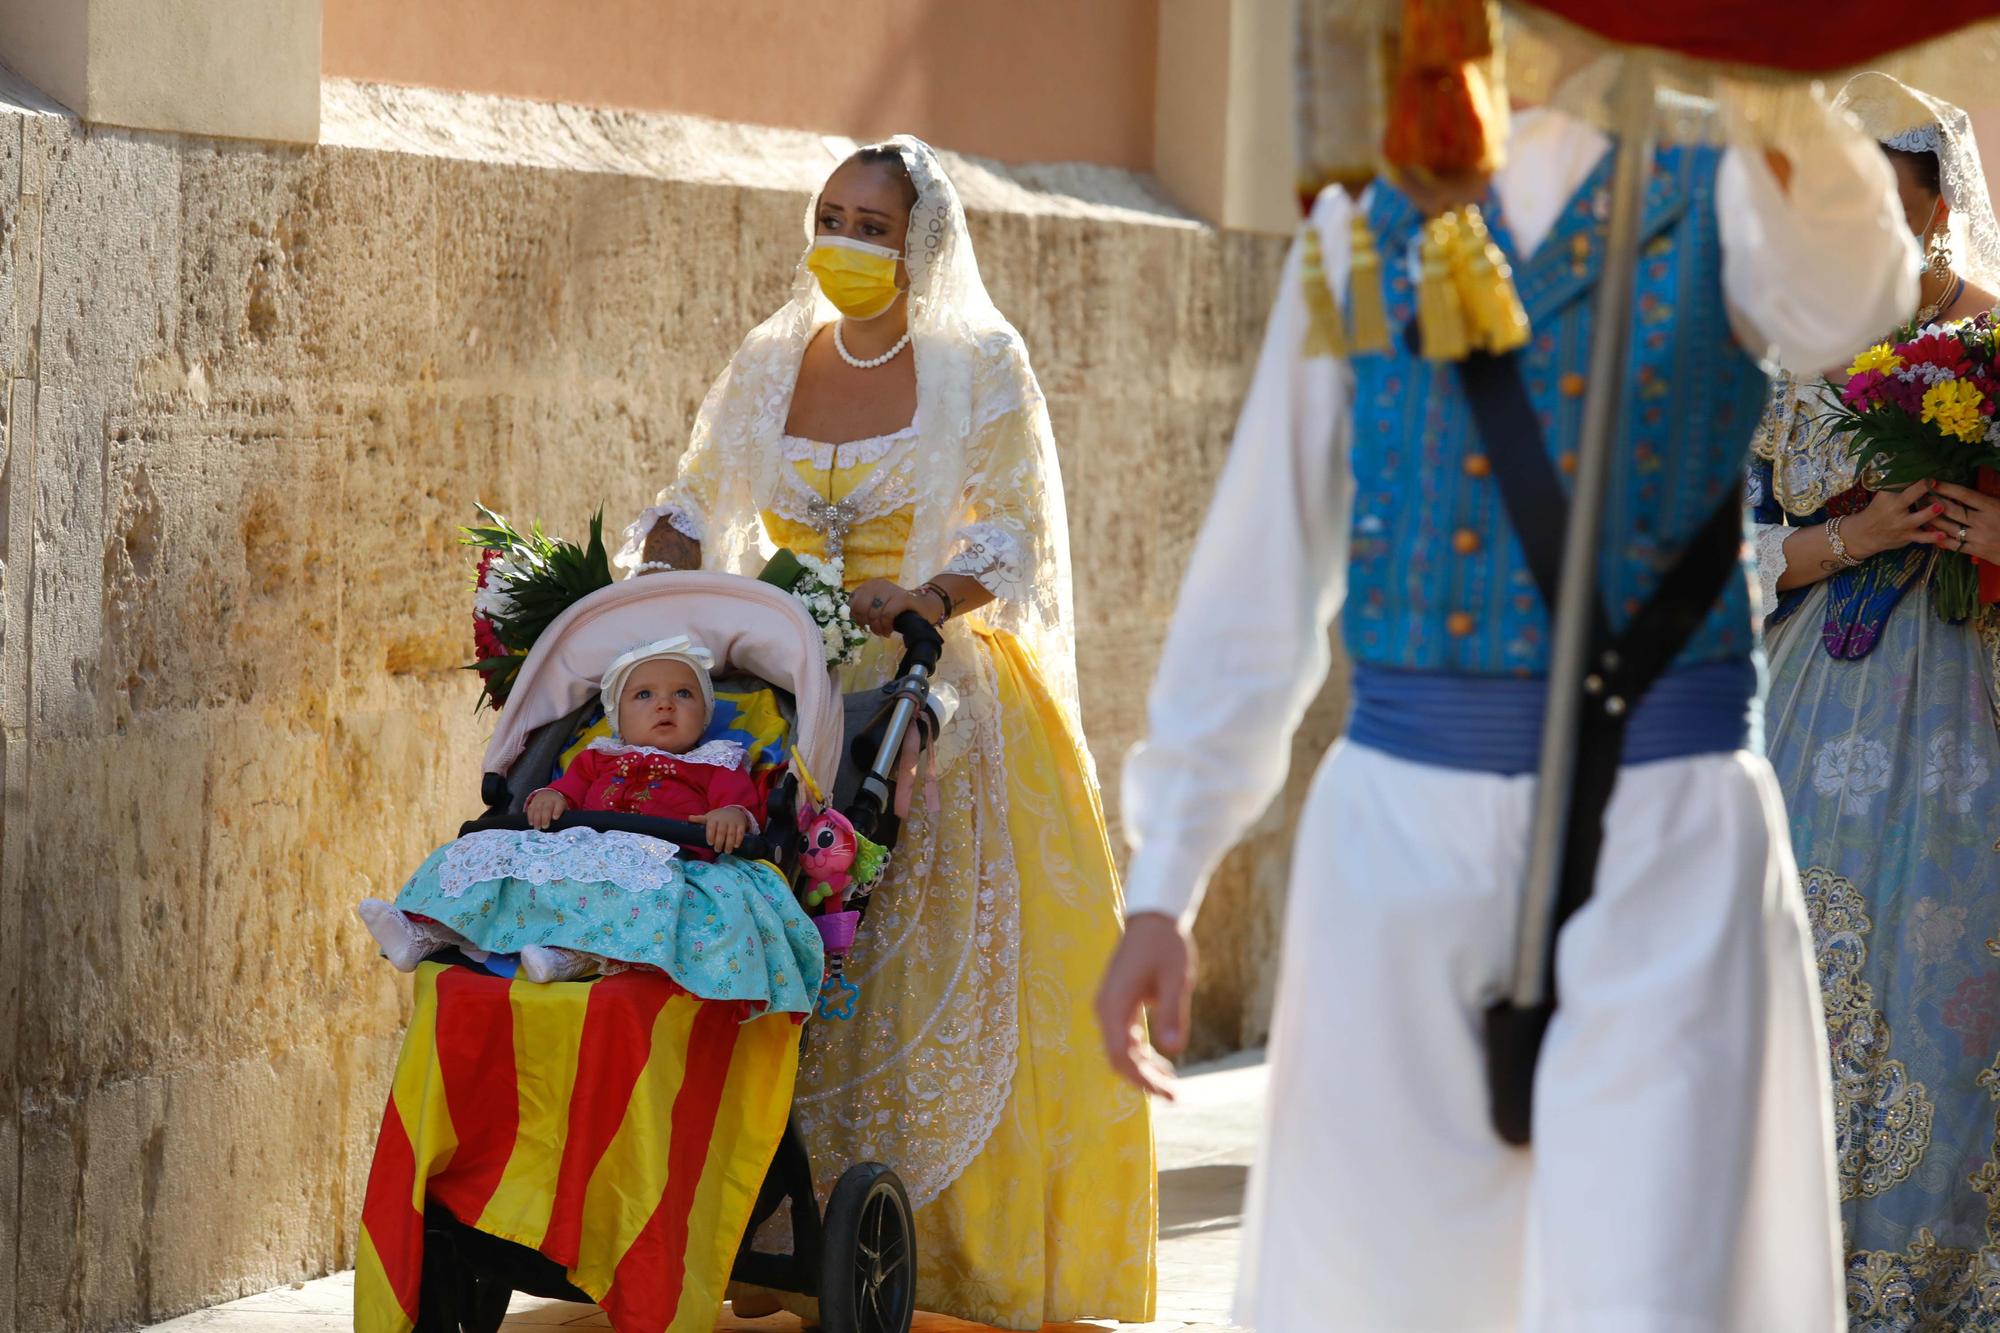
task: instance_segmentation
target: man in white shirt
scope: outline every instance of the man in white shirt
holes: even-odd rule
[[[1136,851],[1126,881],[1128,930],[1098,999],[1108,1052],[1121,1073],[1159,1092],[1172,1086],[1139,1021],[1148,1005],[1159,1049],[1176,1055],[1186,1040],[1193,962],[1188,933],[1208,874],[1284,783],[1291,734],[1329,668],[1328,629],[1338,612],[1358,671],[1350,732],[1321,766],[1300,821],[1271,1049],[1272,1077],[1263,1152],[1251,1186],[1238,1317],[1268,1333],[1314,1330],[1576,1330],[1590,1333],[1827,1330],[1843,1324],[1825,1049],[1811,955],[1777,792],[1745,721],[1755,677],[1745,588],[1732,588],[1673,671],[1635,708],[1592,897],[1562,934],[1559,1008],[1539,1065],[1534,1148],[1508,1148],[1489,1126],[1479,1036],[1481,1014],[1507,989],[1532,794],[1547,618],[1524,577],[1456,381],[1394,349],[1384,364],[1302,356],[1307,317],[1295,245],[1225,471],[1190,564],[1150,702],[1150,733],[1127,767],[1124,818]],[[1908,315],[1918,264],[1885,161],[1859,137],[1826,134],[1784,157],[1679,149],[1658,162],[1634,334],[1635,359],[1601,566],[1607,589],[1644,582],[1740,472],[1762,386],[1755,360],[1817,373]],[[1549,110],[1521,116],[1493,193],[1536,333],[1525,375],[1563,465],[1590,302],[1609,142],[1585,124]],[[1329,189],[1312,211],[1331,287],[1345,291],[1351,214],[1367,210],[1383,243],[1392,331],[1408,319],[1410,281],[1398,266],[1414,213],[1379,182],[1359,203]],[[1662,383],[1685,363],[1718,367],[1704,378]]]

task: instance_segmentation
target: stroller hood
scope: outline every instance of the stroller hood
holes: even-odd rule
[[[822,783],[833,782],[842,744],[843,706],[827,666],[821,630],[800,601],[775,586],[742,576],[695,571],[646,574],[605,587],[576,602],[544,631],[520,669],[484,758],[484,771],[505,774],[535,729],[577,709],[598,690],[601,674],[616,656],[635,646],[675,634],[687,634],[714,653],[717,673],[749,673],[794,694],[797,716],[796,749]]]

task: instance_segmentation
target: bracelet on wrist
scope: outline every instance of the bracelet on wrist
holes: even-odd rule
[[[955,613],[955,604],[949,593],[934,580],[922,585],[917,591],[929,593],[938,599],[942,612],[933,624],[940,627],[951,619]]]
[[[1830,547],[1837,560],[1847,568],[1859,567],[1864,562],[1850,552],[1840,531],[1845,515],[1838,515],[1828,519],[1825,525],[1825,533]]]
[[[678,567],[669,561],[643,561],[632,568],[634,575],[638,575],[653,572],[678,572]]]

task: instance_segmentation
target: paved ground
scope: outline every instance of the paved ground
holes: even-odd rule
[[[1162,1109],[1157,1124],[1161,1195],[1160,1287],[1156,1324],[1121,1327],[1129,1333],[1208,1333],[1225,1325],[1233,1284],[1243,1188],[1265,1086],[1265,1067],[1254,1057],[1241,1057],[1189,1072],[1180,1102]],[[346,1273],[204,1310],[156,1327],[148,1333],[343,1333],[351,1329],[352,1273]],[[546,1333],[553,1328],[609,1328],[602,1312],[593,1308],[518,1297],[505,1327],[518,1333]],[[745,1333],[796,1333],[798,1321],[788,1314],[741,1321],[725,1311],[715,1327]],[[977,1327],[941,1316],[918,1316],[917,1333],[964,1333]],[[1096,1333],[1104,1324],[1051,1325],[1044,1333]]]

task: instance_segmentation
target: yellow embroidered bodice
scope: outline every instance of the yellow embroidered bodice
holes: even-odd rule
[[[888,449],[914,434],[913,428],[884,437],[832,446],[796,439],[786,440],[786,463],[807,490],[832,505],[848,501],[883,463]],[[851,589],[872,578],[899,579],[912,524],[912,508],[907,503],[882,513],[865,512],[844,534],[844,584]],[[817,527],[790,519],[768,506],[760,512],[767,533],[777,546],[818,557],[827,555],[827,535]]]

